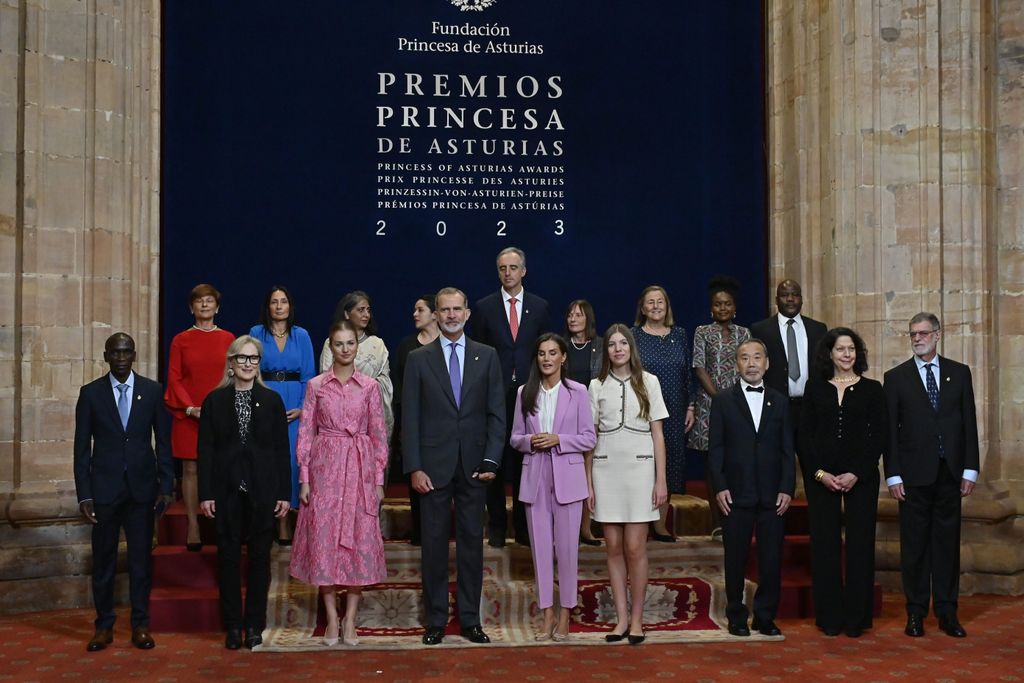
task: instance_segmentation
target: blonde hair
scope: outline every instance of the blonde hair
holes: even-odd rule
[[[230,365],[232,357],[240,353],[242,348],[247,344],[255,345],[258,355],[263,356],[263,347],[261,342],[257,339],[249,335],[241,335],[234,340],[229,347],[226,353],[225,368],[223,378],[216,388],[222,388],[232,385],[234,380]],[[259,366],[257,364],[254,383],[266,388],[266,386],[262,380]]]

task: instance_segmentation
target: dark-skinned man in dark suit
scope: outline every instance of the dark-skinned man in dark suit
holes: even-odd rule
[[[941,630],[951,637],[967,636],[957,617],[959,573],[961,498],[972,494],[979,472],[979,440],[970,367],[936,354],[941,335],[940,321],[934,314],[922,312],[911,318],[909,329],[914,357],[885,373],[883,388],[889,409],[890,443],[884,459],[887,487],[899,504],[902,579],[908,617],[905,633],[912,637],[924,636],[923,618],[928,614],[930,598]]]
[[[518,388],[527,381],[533,360],[532,355],[536,338],[549,329],[548,303],[544,299],[524,291],[522,283],[527,271],[525,253],[518,248],[510,247],[500,251],[496,259],[501,289],[479,300],[474,307],[473,333],[476,341],[494,347],[500,360],[504,386],[507,413],[506,420],[505,448],[502,467],[488,490],[487,503],[489,545],[496,547],[504,547],[507,525],[505,482],[511,482],[513,488],[512,505],[514,536],[517,543],[529,545],[529,538],[525,507],[519,499],[519,489],[523,455],[509,445],[514,407]]]
[[[769,362],[764,343],[754,338],[737,348],[737,368],[741,378],[731,389],[718,392],[712,400],[709,436],[709,465],[717,503],[722,513],[728,629],[734,636],[750,636],[750,627],[768,636],[782,635],[774,621],[781,591],[781,560],[784,531],[784,515],[791,502],[795,485],[795,457],[789,408],[784,395],[765,384],[764,378]],[[743,603],[745,570],[755,527],[758,553],[758,587],[754,597],[752,625],[747,627],[748,608]]]
[[[765,384],[788,398],[791,423],[796,443],[796,431],[801,419],[800,415],[806,383],[811,374],[815,350],[828,329],[824,323],[802,315],[802,289],[800,283],[791,279],[786,279],[779,284],[776,291],[777,314],[753,324],[750,328],[751,336],[763,341],[767,349],[769,365],[764,377]],[[806,468],[801,467],[802,471],[806,480]]]
[[[173,465],[160,384],[131,372],[136,356],[134,339],[124,333],[115,333],[106,340],[103,357],[111,369],[107,374],[82,387],[77,404],[74,444],[74,476],[81,514],[92,524],[93,575],[92,584],[96,612],[95,633],[86,648],[91,652],[103,650],[113,642],[114,610],[114,588],[120,532],[124,530],[127,548],[127,565],[130,587],[132,644],[139,649],[151,649],[156,645],[149,631],[149,602],[152,580],[151,548],[155,520],[172,500]]]
[[[448,621],[448,553],[453,502],[456,530],[457,599],[461,636],[477,644],[491,641],[481,628],[480,607],[483,573],[483,521],[486,488],[499,468],[505,443],[505,407],[499,359],[494,349],[468,338],[463,331],[470,314],[465,294],[456,288],[444,288],[436,296],[436,310],[441,336],[435,341],[409,353],[403,378],[402,413],[403,462],[412,486],[421,497],[422,582],[425,612],[424,644],[435,645],[442,643]]]

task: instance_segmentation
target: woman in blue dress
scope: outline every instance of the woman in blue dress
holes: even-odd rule
[[[267,386],[279,394],[284,402],[289,428],[292,476],[292,494],[291,509],[297,511],[299,507],[298,493],[299,487],[295,447],[307,382],[315,376],[315,364],[311,340],[306,330],[294,324],[294,306],[292,297],[286,287],[274,285],[267,293],[260,315],[260,324],[251,327],[250,335],[262,343],[261,377]],[[291,545],[292,525],[287,515],[279,520],[278,543],[283,546]]]
[[[675,325],[669,298],[663,286],[653,285],[644,289],[639,298],[634,326],[632,330],[643,368],[658,378],[669,415],[664,421],[668,494],[685,494],[685,464],[686,434],[693,426],[695,420],[692,400],[690,346],[685,328]],[[660,507],[659,520],[653,523],[653,537],[658,541],[673,542],[676,538],[667,530],[667,517],[671,505],[667,502]]]

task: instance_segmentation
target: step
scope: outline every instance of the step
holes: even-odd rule
[[[158,542],[162,545],[185,545],[187,538],[187,517],[184,504],[181,500],[177,500],[169,506],[157,525],[157,534]],[[200,515],[198,519],[199,523],[201,540],[205,544],[215,545],[216,541],[215,521]]]
[[[189,552],[181,546],[174,546],[159,546],[153,550],[153,586],[163,588],[194,588],[217,587],[218,560],[216,547],[205,544],[200,552]],[[246,554],[243,546],[241,565],[243,585],[245,580]]]
[[[153,632],[214,632],[223,631],[218,590],[215,586],[204,588],[152,588],[150,600],[150,626]]]

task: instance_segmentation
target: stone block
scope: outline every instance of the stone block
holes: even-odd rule
[[[39,60],[41,97],[35,102],[46,107],[62,107],[74,109],[84,109],[86,105],[86,95],[87,71],[85,61],[73,61],[50,56],[41,56]]]
[[[14,232],[14,216],[16,212],[16,187],[14,182],[6,180],[0,183],[0,236],[12,236]],[[0,152],[0,178],[11,179],[16,178],[16,157],[15,153]],[[0,252],[5,255],[13,254],[13,250]]]
[[[81,360],[84,354],[85,346],[85,329],[79,325],[71,327],[45,327],[40,330],[39,343],[32,348],[27,350],[31,357],[39,359],[44,358],[51,361],[70,360]]]
[[[86,144],[86,119],[84,110],[48,107],[41,110],[41,124],[40,149],[44,154],[75,158],[81,158],[87,155]]]
[[[80,244],[81,239],[79,231],[55,228],[27,228],[24,233],[24,251],[23,272],[48,275],[65,275],[80,274],[80,262],[82,258]]]
[[[73,455],[73,444],[71,440],[64,441],[46,440],[35,441],[30,439],[49,439],[49,432],[36,435],[25,434],[26,442],[22,444],[22,456],[21,460],[22,476],[23,481],[47,481],[55,479],[66,480],[73,479],[72,459]],[[71,405],[71,420],[73,424],[73,405]],[[32,403],[26,400],[26,404]],[[61,432],[67,431],[62,428]]]
[[[124,67],[110,62],[96,62],[95,67],[95,77],[96,93],[95,106],[98,114],[104,112],[125,113],[125,92],[127,76]]]
[[[76,326],[82,324],[82,307],[81,282],[78,278],[68,277],[26,275],[23,281],[23,324],[27,326]]]
[[[90,33],[87,29],[89,20],[84,11],[72,12],[62,8],[55,8],[48,2],[45,10],[39,17],[42,30],[42,52],[48,56],[63,58],[69,60],[85,60],[88,53],[88,38]],[[80,11],[84,7],[84,3],[74,3]]]
[[[86,164],[81,160],[49,157],[40,159],[39,170],[39,192],[33,198],[38,206],[38,219],[36,225],[42,227],[80,229],[84,226]]]
[[[127,228],[125,221],[125,205],[127,194],[124,165],[112,159],[96,159],[94,167],[94,180],[95,184],[94,199],[94,225],[98,228],[102,228],[115,233],[123,233]]]

